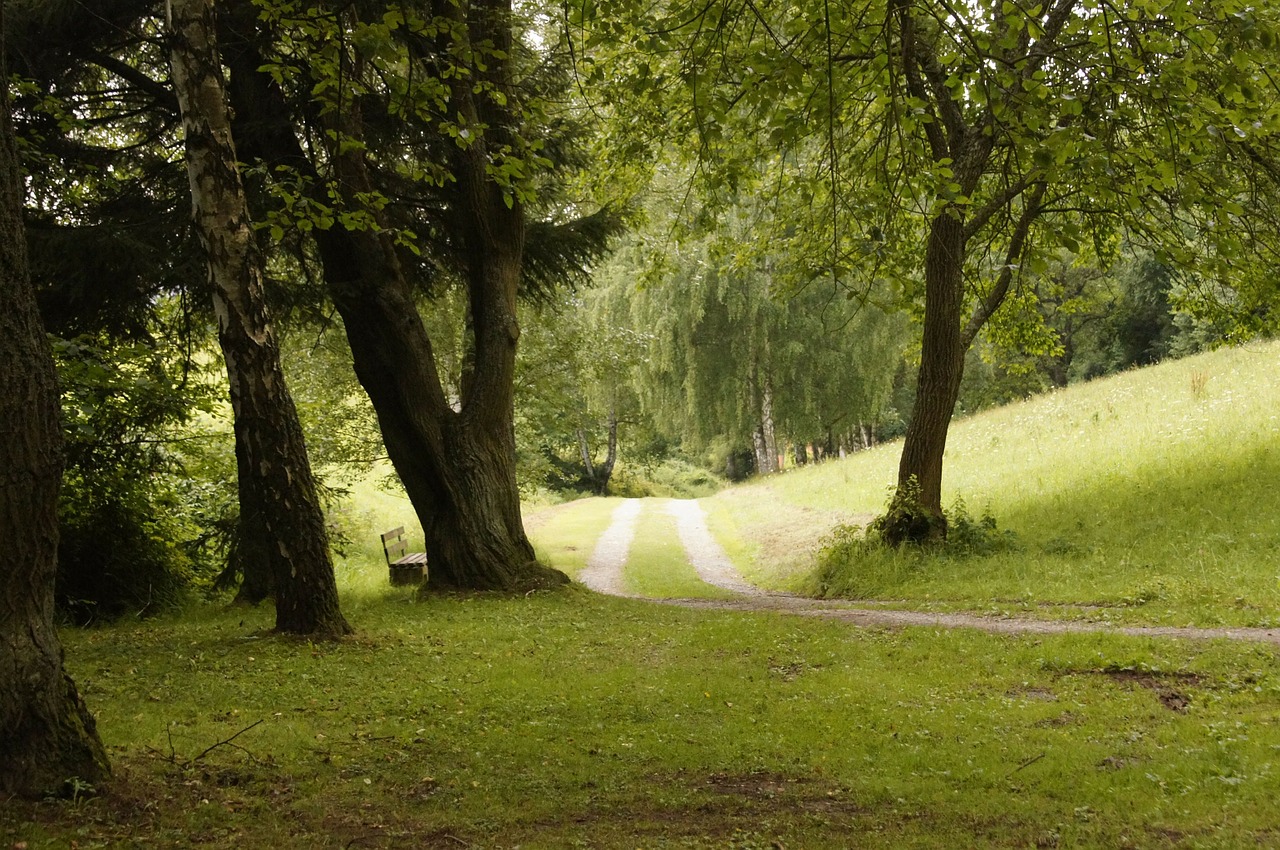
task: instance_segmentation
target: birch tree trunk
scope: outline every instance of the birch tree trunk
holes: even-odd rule
[[[63,650],[53,624],[58,535],[57,504],[62,466],[62,440],[57,386],[52,356],[29,279],[21,209],[21,184],[6,87],[0,119],[0,792],[35,797],[62,790],[65,782],[73,778],[92,783],[109,776],[109,766],[92,717],[63,667]]]
[[[215,36],[212,0],[172,0],[171,64],[174,87],[182,112],[194,220],[208,257],[209,274],[233,406],[240,505],[244,536],[241,544],[268,565],[276,603],[276,629],[282,632],[332,637],[352,631],[340,612],[327,534],[296,409],[285,382],[263,290],[263,261],[257,246],[237,165]]]

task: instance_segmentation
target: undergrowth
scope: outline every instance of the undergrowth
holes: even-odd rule
[[[867,525],[840,524],[826,534],[816,553],[817,567],[805,589],[813,595],[855,598],[866,598],[892,594],[908,579],[930,570],[943,570],[956,561],[1018,551],[1022,548],[1017,534],[1010,530],[1001,530],[989,506],[976,518],[960,495],[944,513],[948,535],[942,540],[896,545],[886,542],[887,517],[904,500],[913,498],[909,490],[905,496],[894,488],[889,510]]]

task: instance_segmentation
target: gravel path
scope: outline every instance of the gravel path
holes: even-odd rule
[[[655,599],[651,601],[688,608],[739,611],[775,611],[844,621],[860,627],[897,627],[920,626],[950,629],[969,628],[1000,634],[1054,634],[1105,633],[1141,637],[1175,638],[1196,640],[1225,639],[1280,645],[1280,629],[1255,628],[1138,626],[1121,626],[1075,621],[988,617],[959,613],[934,613],[857,607],[857,603],[779,595],[723,600],[701,599]]]
[[[985,617],[969,614],[920,612],[866,608],[850,603],[766,592],[747,583],[709,533],[701,506],[694,500],[670,500],[666,511],[676,518],[678,531],[691,564],[704,582],[742,595],[733,599],[652,599],[648,601],[696,609],[760,612],[772,611],[844,621],[859,627],[898,627],[973,628],[993,633],[1018,634],[1114,633],[1131,636],[1189,639],[1227,639],[1280,645],[1280,629],[1116,626],[1088,622]],[[592,590],[606,594],[636,598],[625,590],[622,574],[642,506],[640,499],[627,499],[614,511],[612,524],[601,537],[578,579]]]
[[[579,575],[579,580],[589,588],[601,593],[618,596],[630,596],[626,591],[622,573],[634,535],[636,523],[641,510],[641,501],[637,499],[627,499],[613,512],[611,525],[601,536],[587,562],[587,566]]]
[[[673,500],[667,504],[667,512],[676,519],[678,533],[690,562],[703,582],[734,592],[746,595],[763,595],[762,591],[745,581],[722,548],[711,535],[705,521],[705,515],[697,500]]]

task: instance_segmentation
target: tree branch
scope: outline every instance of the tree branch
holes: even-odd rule
[[[177,97],[170,87],[154,79],[120,59],[100,53],[94,53],[88,58],[95,64],[152,97],[156,104],[175,116],[180,112]]]
[[[906,0],[895,0],[893,9],[897,14],[901,36],[901,52],[903,72],[907,82],[908,93],[926,103],[930,103],[929,92],[921,76],[918,52],[920,48],[916,38],[915,22],[911,15],[910,3]],[[951,157],[951,153],[946,136],[935,120],[924,124],[924,129],[935,161]]]
[[[1029,177],[1025,175],[1014,183],[1010,185],[976,212],[972,216],[966,223],[964,237],[967,241],[978,233],[990,220],[996,213],[1005,208],[1030,185],[1031,181]]]
[[[977,334],[1006,299],[1011,283],[1014,270],[1025,251],[1032,224],[1041,213],[1041,202],[1046,190],[1045,182],[1037,182],[1027,197],[1011,239],[1004,263],[992,290],[979,305],[962,333],[962,348],[967,351]]]

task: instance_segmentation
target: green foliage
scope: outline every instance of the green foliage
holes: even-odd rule
[[[62,388],[67,464],[60,501],[61,536],[57,588],[58,605],[63,614],[81,623],[109,620],[126,614],[149,615],[178,606],[187,591],[208,581],[217,566],[199,547],[207,500],[202,486],[185,479],[183,444],[194,437],[185,428],[199,410],[212,410],[211,388],[196,374],[173,362],[172,353],[156,347],[81,337],[73,340],[53,340]]]
[[[685,450],[700,454],[714,449],[716,468],[728,471],[727,458],[757,442],[757,436],[776,444],[847,442],[858,423],[878,421],[882,416],[905,336],[903,324],[874,306],[850,300],[828,279],[810,279],[800,291],[790,291],[775,269],[783,255],[756,256],[746,249],[752,235],[742,222],[729,222],[711,235],[661,245],[663,230],[683,226],[678,216],[657,212],[651,225],[625,245],[597,273],[597,284],[621,320],[646,333],[647,355],[636,363],[631,376],[640,403]]]
[[[577,293],[565,293],[550,302],[524,309],[528,331],[523,334],[517,360],[516,387],[517,448],[522,487],[528,492],[541,486],[564,492],[599,492],[601,484],[611,484],[603,470],[608,466],[610,432],[613,428],[617,464],[645,462],[652,425],[640,409],[630,380],[637,363],[648,355],[650,339],[646,333],[617,321],[593,289]],[[591,459],[590,471],[583,453]]]
[[[945,515],[947,532],[945,539],[901,547],[886,543],[885,535],[892,532],[894,524],[920,512],[919,489],[913,478],[908,487],[892,489],[890,501],[885,511],[866,526],[840,524],[827,533],[816,554],[816,566],[809,589],[819,596],[849,596],[855,598],[868,598],[890,593],[905,580],[924,572],[945,572],[955,562],[997,554],[1019,552],[1022,548],[1018,535],[1009,530],[1000,530],[989,506],[977,517],[972,515],[962,497],[957,495]]]
[[[172,492],[159,494],[130,480],[111,480],[99,474],[89,482],[73,474],[64,477],[64,494],[60,502],[59,571],[55,599],[60,613],[79,625],[109,621],[126,615],[147,616],[181,607],[189,592],[200,583],[196,567],[184,548],[182,536],[193,531],[173,515],[184,508]]]
[[[701,498],[717,492],[721,486],[721,480],[712,472],[703,467],[678,457],[667,457],[659,460],[635,464],[628,464],[615,474],[615,485],[612,490],[615,495],[633,497]]]
[[[966,251],[954,260],[963,276],[964,306],[955,320],[969,331],[994,323],[986,343],[1020,355],[1003,370],[1008,376],[1069,351],[1072,319],[1104,307],[1084,292],[1064,297],[1039,283],[1065,256],[1108,268],[1125,240],[1154,249],[1157,262],[1200,275],[1176,300],[1209,320],[1218,337],[1238,339],[1274,324],[1274,276],[1270,272],[1280,206],[1280,114],[1270,73],[1279,24],[1274,10],[1241,0],[1168,4],[1128,3],[952,4],[915,0],[899,3],[808,2],[772,7],[724,2],[582,4],[574,13],[584,45],[583,74],[610,104],[618,151],[649,150],[659,169],[681,173],[687,162],[700,209],[691,226],[745,217],[750,236],[719,234],[720,251],[741,270],[772,259],[775,279],[794,289],[824,275],[852,297],[903,307],[918,318],[923,308],[922,243],[943,213],[964,223]],[[1113,317],[1122,344],[1148,342],[1138,351],[1107,352],[1110,360],[1150,359],[1169,337],[1139,302],[1127,317]],[[747,209],[743,197],[757,197],[769,214]],[[1060,361],[1052,384],[1067,383]]]
[[[989,505],[977,518],[971,515],[962,497],[957,495],[951,506],[946,512],[948,531],[944,552],[949,555],[961,557],[970,556],[983,556],[1004,552],[1015,552],[1021,549],[1017,534],[1010,530],[999,530]]]
[[[376,417],[368,398],[356,379],[340,318],[332,317],[330,325],[317,332],[307,324],[288,328],[281,335],[282,361],[306,436],[308,453],[314,468],[330,481],[347,484],[366,475],[386,454]],[[447,359],[448,353],[442,350],[440,356]]]

